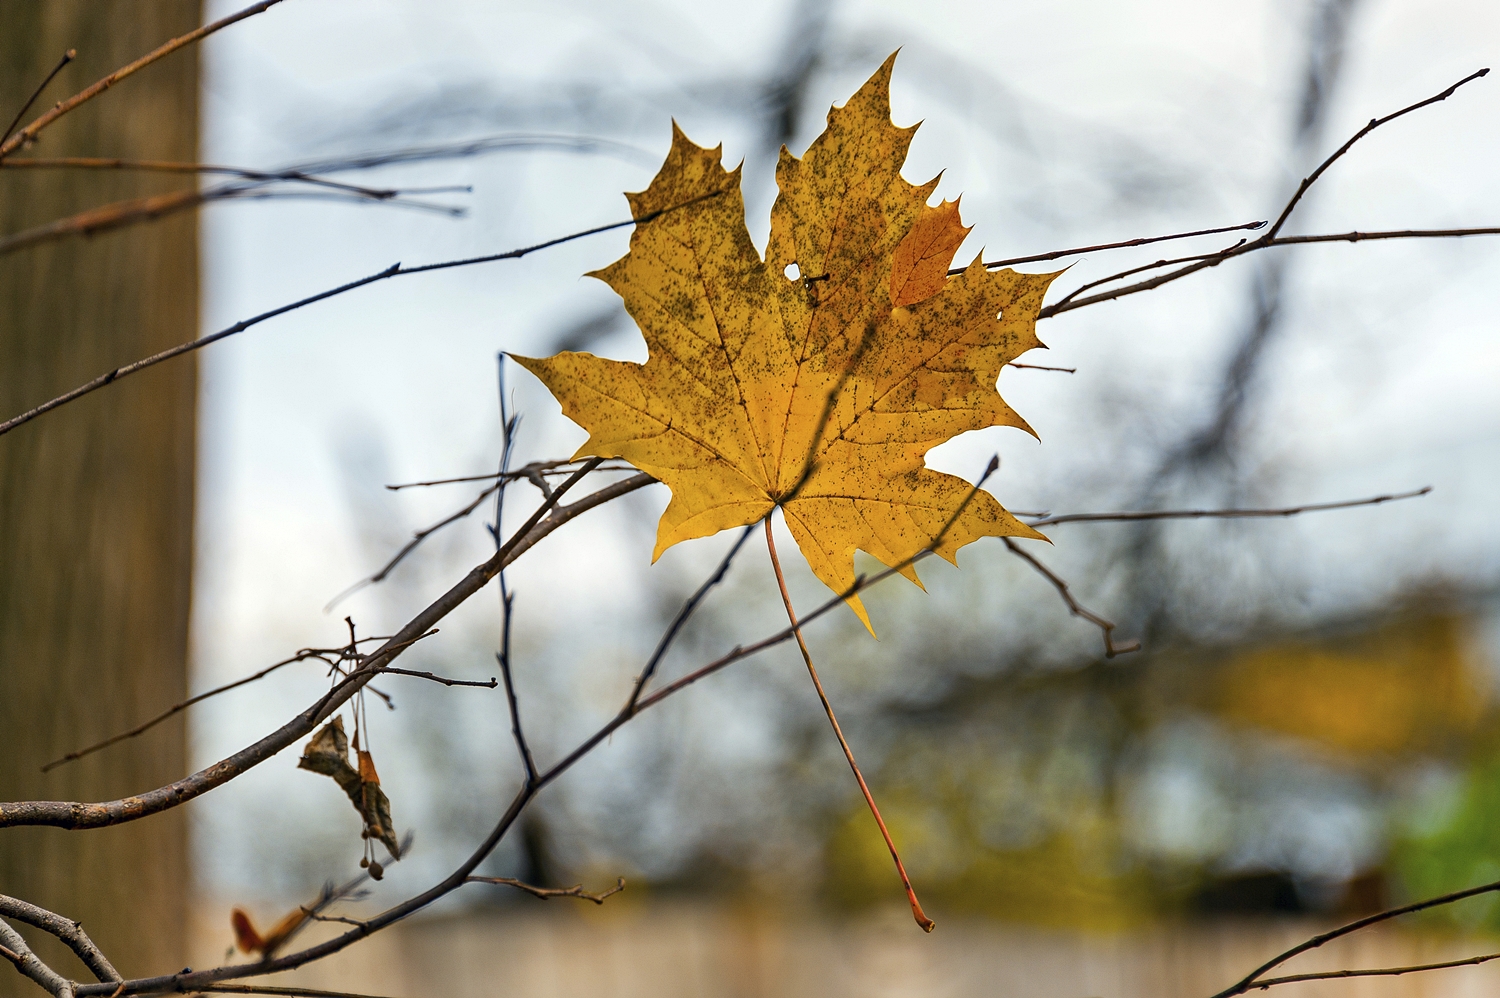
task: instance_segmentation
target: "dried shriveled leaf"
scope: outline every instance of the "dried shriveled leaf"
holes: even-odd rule
[[[394,858],[400,859],[401,848],[393,829],[389,800],[380,787],[378,776],[370,752],[358,750],[359,769],[350,764],[348,755],[349,743],[344,731],[342,717],[337,715],[306,744],[298,767],[332,777],[348,797],[364,821],[367,833],[382,843]]]
[[[394,833],[389,802],[380,785],[371,754],[361,749],[358,753],[361,787],[360,799],[356,803],[360,809],[369,833],[384,845],[393,857],[399,859],[401,852],[400,845]]]
[[[237,946],[243,953],[258,953],[269,958],[306,920],[309,914],[300,907],[287,914],[263,936],[256,929],[249,915],[244,909],[237,907],[231,911],[231,923]]]
[[[856,548],[894,566],[927,547],[969,496],[969,483],[924,467],[926,451],[960,433],[999,424],[1030,430],[995,388],[1003,365],[1036,346],[1035,319],[1052,276],[987,271],[977,258],[957,278],[946,273],[965,234],[956,202],[927,205],[938,180],[914,187],[899,176],[914,130],[891,123],[888,90],[894,55],[843,107],[830,110],[827,129],[799,160],[782,149],[769,245],[763,260],[746,231],[739,175],[720,166],[720,150],[696,147],[676,126],[666,162],[645,192],[627,195],[635,217],[674,208],[635,228],[627,256],[595,274],[618,292],[646,339],[650,356],[644,365],[567,352],[545,359],[515,358],[540,378],[590,436],[575,456],[620,457],[668,484],[673,497],[659,524],[655,557],[674,543],[757,521],[778,506],[816,576],[837,591],[851,586]],[[1039,536],[980,491],[945,536],[937,552],[952,562],[960,548],[982,536]],[[850,605],[869,623],[857,596]]]
[[[361,783],[359,773],[350,765],[348,757],[348,740],[345,734],[341,715],[337,717],[318,731],[305,747],[297,767],[330,776],[351,799],[357,799]]]

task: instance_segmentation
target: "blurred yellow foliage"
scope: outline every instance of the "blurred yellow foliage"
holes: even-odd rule
[[[1486,709],[1489,694],[1461,617],[1430,615],[1399,620],[1375,630],[1326,641],[1285,641],[1236,654],[1222,667],[1214,696],[1217,713],[1229,722],[1293,735],[1332,749],[1355,754],[1399,755],[1456,749],[1474,732]]]
[[[1116,930],[1138,925],[1158,914],[1157,893],[1142,870],[1121,862],[1116,823],[1104,814],[1081,814],[1063,830],[1051,832],[1037,842],[1017,848],[996,848],[980,842],[960,802],[920,801],[899,791],[882,795],[882,812],[929,908],[948,914],[981,914],[1050,927]],[[851,810],[828,842],[828,893],[833,901],[851,908],[900,899],[890,877],[890,857],[863,808]]]

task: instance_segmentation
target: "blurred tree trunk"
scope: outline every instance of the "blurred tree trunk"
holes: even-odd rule
[[[42,763],[139,722],[185,696],[195,462],[196,366],[180,359],[103,391],[0,438],[0,799],[101,800],[147,789],[182,775],[186,764],[185,729],[179,718],[139,738],[42,775]],[[7,417],[118,364],[196,336],[198,320],[197,221],[186,213],[153,224],[45,245],[0,258],[0,412]],[[180,809],[115,828],[82,832],[45,829],[0,830],[0,889],[78,919],[125,975],[177,971],[186,952],[187,824]],[[27,117],[200,22],[200,0],[0,0],[0,118],[8,121],[70,46],[79,52]],[[192,160],[198,155],[198,55],[196,47],[172,55],[59,121],[26,156],[76,155]],[[194,179],[96,171],[0,170],[0,235],[12,233],[86,208],[192,185]],[[23,930],[61,973],[89,980],[81,964],[32,930]],[[0,995],[40,994],[30,982],[0,966]]]

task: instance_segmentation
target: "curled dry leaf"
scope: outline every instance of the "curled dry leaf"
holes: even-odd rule
[[[898,128],[890,121],[889,84],[894,55],[843,107],[830,110],[827,128],[800,160],[782,149],[768,248],[763,260],[747,231],[738,170],[725,172],[717,149],[701,149],[676,128],[665,163],[645,192],[627,195],[635,217],[655,216],[635,227],[628,255],[596,274],[620,294],[647,341],[650,356],[644,365],[567,352],[545,359],[515,358],[542,380],[590,437],[574,456],[620,457],[669,485],[673,497],[660,521],[654,557],[678,542],[758,521],[778,506],[816,576],[836,591],[853,585],[856,548],[894,566],[923,550],[962,507],[936,551],[952,562],[961,547],[983,536],[1041,537],[982,491],[967,503],[970,483],[923,466],[927,450],[963,432],[1001,424],[1030,430],[995,388],[1003,365],[1036,346],[1035,320],[1053,276],[986,271],[978,257],[955,278],[946,273],[965,235],[956,201],[928,205],[938,179],[916,187],[899,176],[916,127]],[[848,603],[869,627],[859,599]]]
[[[360,798],[355,802],[365,821],[367,831],[384,844],[392,856],[399,860],[401,849],[394,832],[389,800],[381,789],[371,754],[361,749],[358,753],[361,788]],[[380,868],[373,861],[370,868],[375,879],[380,879]]]
[[[264,957],[269,957],[304,923],[308,916],[306,911],[300,908],[293,910],[262,936],[255,927],[249,915],[244,909],[237,907],[231,911],[231,923],[237,946],[242,953],[258,953]]]
[[[394,858],[400,859],[401,847],[394,833],[389,801],[381,788],[370,752],[362,750],[358,752],[359,769],[350,764],[348,753],[349,746],[341,716],[337,716],[308,741],[298,767],[331,777],[347,795],[364,821],[367,835],[380,841]]]

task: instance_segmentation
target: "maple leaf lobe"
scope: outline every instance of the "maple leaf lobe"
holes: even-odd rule
[[[896,566],[923,549],[954,519],[936,550],[947,559],[980,535],[1040,537],[967,481],[925,468],[925,452],[962,432],[1001,424],[1031,431],[995,388],[1003,365],[1040,344],[1033,327],[1053,276],[988,271],[977,257],[959,276],[948,277],[953,256],[966,236],[957,201],[928,205],[938,180],[913,186],[899,175],[916,126],[899,128],[890,121],[889,84],[894,55],[844,105],[830,110],[827,128],[799,160],[783,148],[776,172],[779,189],[764,260],[746,230],[738,170],[724,171],[719,150],[697,147],[674,125],[671,151],[647,190],[627,197],[639,222],[626,256],[594,274],[618,292],[649,346],[646,364],[612,361],[581,352],[516,360],[546,383],[568,415],[591,434],[575,455],[621,458],[666,483],[673,495],[659,525],[654,559],[674,543],[758,521],[777,506],[817,577],[839,592],[853,585],[856,548]],[[857,596],[850,606],[870,625]]]

